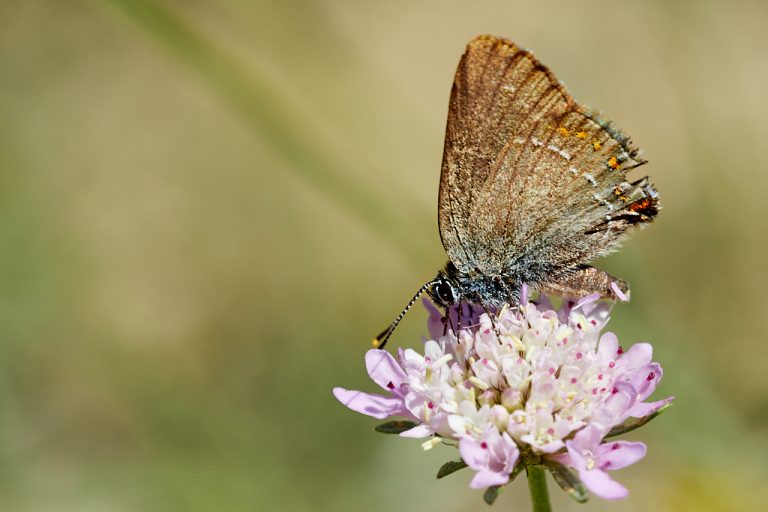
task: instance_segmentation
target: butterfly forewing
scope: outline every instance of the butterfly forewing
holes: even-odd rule
[[[450,101],[439,196],[439,221],[441,237],[449,257],[460,271],[494,275],[521,274],[530,281],[539,276],[551,276],[610,251],[621,239],[628,226],[651,219],[658,208],[654,190],[647,182],[631,184],[625,181],[626,171],[641,164],[628,140],[605,121],[577,104],[552,73],[528,52],[503,39],[481,36],[470,42],[457,70]],[[648,203],[637,203],[646,197]]]
[[[535,105],[532,91],[540,91],[543,86],[552,97],[560,91],[560,101],[567,104],[569,100],[563,88],[557,86],[550,88],[549,72],[527,52],[504,40],[482,36],[471,41],[459,64],[455,77],[450,100],[439,196],[439,221],[442,240],[449,257],[459,269],[466,272],[476,268],[490,274],[496,264],[483,258],[483,244],[471,232],[470,217],[481,201],[486,183],[496,163],[515,131],[532,121],[528,114]]]

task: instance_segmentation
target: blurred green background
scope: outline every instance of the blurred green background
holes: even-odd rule
[[[433,276],[445,259],[436,228],[436,198],[448,95],[455,67],[468,39],[483,32],[506,36],[535,51],[582,103],[599,108],[632,136],[651,163],[646,167],[662,194],[664,209],[655,225],[635,235],[622,252],[598,264],[633,283],[632,303],[614,308],[612,328],[624,343],[649,339],[666,373],[657,397],[677,394],[676,406],[633,436],[650,446],[646,460],[613,475],[632,491],[623,502],[577,505],[553,488],[556,510],[768,510],[768,351],[766,344],[768,233],[768,129],[768,5],[764,2],[658,1],[642,2],[403,1],[197,0],[3,0],[0,4],[0,504],[8,511],[465,511],[485,509],[479,492],[468,489],[469,471],[436,482],[434,471],[455,453],[444,447],[423,454],[418,442],[373,433],[376,421],[346,410],[330,395],[333,385],[372,390],[361,359],[373,336],[391,320],[419,285]],[[395,345],[418,345],[426,314],[415,310],[395,335]],[[527,489],[520,481],[504,491],[494,510],[528,510]]]

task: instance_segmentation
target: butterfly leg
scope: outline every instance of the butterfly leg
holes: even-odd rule
[[[485,313],[486,313],[490,320],[493,328],[497,336],[500,337],[501,335],[497,325],[496,324],[495,320],[494,315],[488,308],[484,302],[479,302],[481,305]]]
[[[449,312],[449,308],[446,307],[445,310],[444,317],[443,315],[442,321],[444,326],[443,331],[443,337],[447,334],[449,326],[450,321]]]

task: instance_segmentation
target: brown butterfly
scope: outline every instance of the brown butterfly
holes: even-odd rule
[[[433,280],[424,285],[390,326],[373,341],[376,346],[383,346],[401,319],[420,295],[426,291],[436,304],[447,308],[464,302],[494,309],[518,301],[522,283],[547,294],[575,297],[596,293],[607,299],[628,293],[628,285],[587,263],[616,250],[633,226],[651,222],[659,211],[658,193],[646,177],[632,182],[626,180],[627,172],[646,163],[627,137],[597,113],[578,104],[550,70],[528,52],[505,39],[481,35],[470,42],[457,68],[450,98],[438,203],[439,230],[449,261]]]

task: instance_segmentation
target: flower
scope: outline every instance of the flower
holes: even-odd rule
[[[477,309],[463,304],[462,326],[456,333],[451,327],[457,324],[456,307],[445,320],[431,304],[425,303],[430,314],[428,326],[431,337],[424,344],[423,354],[411,349],[399,350],[396,358],[383,350],[373,349],[365,355],[369,376],[388,393],[380,396],[336,387],[334,394],[342,403],[355,411],[381,419],[399,415],[413,423],[399,434],[406,437],[431,437],[423,446],[428,449],[441,442],[456,445],[465,464],[476,472],[470,486],[476,488],[505,485],[518,465],[563,465],[577,473],[582,484],[596,495],[610,500],[625,497],[628,491],[605,473],[638,462],[647,452],[644,444],[605,440],[619,424],[626,430],[645,422],[673,399],[647,402],[662,377],[662,366],[652,361],[652,345],[640,342],[623,351],[615,334],[603,331],[612,304],[590,296],[577,301],[564,299],[557,309],[546,295],[531,303],[524,288],[520,305],[482,314]]]
[[[572,440],[567,441],[567,453],[555,456],[555,460],[576,469],[582,482],[595,494],[606,499],[619,499],[625,497],[628,493],[624,487],[611,479],[604,471],[609,470],[615,470],[630,465],[644,457],[646,452],[646,446],[640,442],[631,442],[621,441],[600,443],[607,432],[603,427],[593,423],[578,432]]]
[[[478,489],[486,488],[495,485],[502,485],[507,483],[519,456],[519,451],[516,445],[509,435],[505,432],[500,433],[497,428],[488,428],[483,433],[479,441],[470,436],[462,438],[459,443],[459,450],[462,458],[469,467],[477,472],[469,486]]]
[[[356,391],[352,391],[341,388],[335,388],[333,392],[337,399],[351,409],[378,419],[382,419],[392,416],[402,416],[413,418],[404,404],[404,382],[405,374],[397,362],[388,352],[381,350],[370,350],[365,358],[369,376],[381,387],[388,392],[389,396],[384,396]]]

